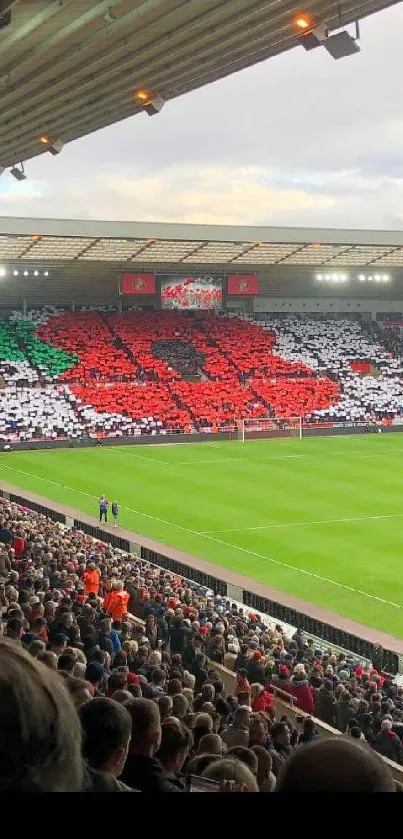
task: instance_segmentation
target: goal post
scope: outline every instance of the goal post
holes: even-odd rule
[[[287,418],[272,416],[274,417],[267,417],[253,418],[249,417],[242,420],[239,425],[238,432],[238,439],[244,443],[249,440],[267,438],[292,437],[302,439],[303,435],[303,426],[302,417],[291,417]]]

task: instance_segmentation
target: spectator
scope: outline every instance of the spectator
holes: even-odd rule
[[[309,685],[306,672],[302,669],[295,672],[292,678],[292,693],[295,698],[297,706],[303,711],[308,714],[313,714],[315,709],[314,700],[311,686]]]
[[[283,722],[278,722],[272,726],[270,735],[271,737],[271,749],[273,761],[273,771],[276,776],[278,775],[280,768],[287,760],[290,757],[292,750],[290,743],[290,731],[287,725]]]
[[[223,752],[223,743],[221,738],[218,734],[210,733],[203,736],[200,740],[198,745],[197,754],[200,755],[205,755],[205,754],[222,756]]]
[[[212,762],[202,773],[202,777],[218,782],[220,785],[220,791],[225,792],[259,792],[258,784],[252,773],[246,764],[238,760],[226,758]]]
[[[81,733],[78,718],[70,698],[60,678],[45,668],[13,641],[0,637],[0,715],[2,732],[0,751],[0,792],[72,792],[81,790],[83,776],[83,766],[81,756]]]
[[[192,740],[190,732],[182,722],[175,720],[165,720],[161,726],[161,741],[157,756],[166,772],[166,781],[177,787],[180,792],[185,792],[185,784],[178,776],[187,758],[192,744]]]
[[[142,699],[136,699],[127,707],[132,719],[132,736],[127,760],[122,775],[122,780],[134,789],[149,793],[168,792],[176,792],[180,791],[176,784],[172,783],[169,774],[165,771],[163,766],[156,756],[161,743],[161,724],[157,706],[152,700]]]
[[[403,764],[403,749],[401,740],[393,730],[393,721],[389,718],[384,718],[381,723],[381,728],[379,733],[375,738],[373,745],[377,752],[383,756],[401,765]]]
[[[305,744],[310,742],[318,738],[320,734],[316,731],[314,720],[310,717],[304,717],[302,724],[302,732],[299,736],[298,740],[298,744]]]
[[[325,679],[317,694],[316,705],[316,712],[318,717],[324,722],[332,727],[336,727],[336,701],[333,690],[333,682],[329,679]]]
[[[246,764],[255,778],[257,776],[258,766],[258,759],[255,753],[249,748],[241,746],[235,746],[228,750],[226,754],[226,758],[234,758]]]
[[[87,765],[87,775],[85,783],[85,791],[133,791],[117,779],[122,774],[128,751],[131,734],[132,722],[130,714],[122,705],[109,698],[97,698],[81,707],[79,714],[83,732],[83,756]]]
[[[283,793],[357,793],[395,792],[395,785],[389,769],[371,749],[349,738],[335,738],[312,741],[301,749],[297,749],[283,767],[278,782],[278,792]]]
[[[255,683],[251,685],[251,707],[253,712],[265,712],[269,711],[272,707],[272,702],[273,698],[271,694],[264,689],[263,685]]]
[[[233,724],[231,725],[223,732],[222,737],[223,742],[228,749],[234,746],[243,746],[247,747],[249,744],[249,733],[250,711],[244,708],[237,708],[235,711]]]
[[[264,792],[271,793],[275,791],[276,787],[276,778],[272,770],[272,757],[269,751],[261,745],[256,745],[251,747],[258,760],[258,765],[256,777],[259,789],[259,792]]]

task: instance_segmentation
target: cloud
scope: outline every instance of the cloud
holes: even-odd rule
[[[5,174],[0,183],[0,214],[19,215],[241,224],[296,225],[358,227],[401,227],[403,212],[403,119],[400,115],[402,66],[401,35],[403,24],[403,6],[399,4],[362,22],[361,54],[336,62],[321,48],[308,53],[299,48],[168,103],[158,117],[137,116],[66,146],[61,155],[53,159],[45,155],[26,164],[29,181],[17,185]]]

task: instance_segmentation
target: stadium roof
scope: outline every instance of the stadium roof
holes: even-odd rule
[[[147,264],[158,267],[169,265],[226,266],[238,270],[268,266],[326,266],[330,267],[379,266],[398,268],[403,266],[403,231],[376,231],[298,228],[196,225],[161,223],[42,219],[1,217],[0,222],[0,261],[7,262],[31,261],[53,263],[113,263],[119,265]]]
[[[159,93],[166,99],[170,99],[276,55],[298,45],[290,20],[301,10],[300,3],[277,0],[118,0],[0,0],[0,83],[2,118],[0,129],[0,166],[5,167],[32,158],[46,149],[39,141],[39,136],[59,139],[65,143],[138,113],[142,108],[133,93],[140,89]],[[303,9],[315,20],[325,22],[331,31],[393,4],[397,0],[351,0],[347,3],[324,0],[308,0]],[[238,102],[233,105],[241,109],[243,104]]]

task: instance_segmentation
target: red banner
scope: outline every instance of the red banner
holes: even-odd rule
[[[121,290],[121,294],[138,295],[154,295],[156,292],[156,275],[153,273],[125,273],[122,275]]]
[[[257,295],[259,292],[259,281],[257,275],[230,274],[232,275],[228,275],[227,291],[228,295]]]
[[[398,327],[402,328],[403,326],[403,320],[399,319],[401,320],[396,320],[384,321],[383,323],[383,327],[386,328],[398,328]]]
[[[350,366],[353,372],[357,374],[365,375],[369,374],[371,370],[371,366],[370,362],[360,361],[351,361]]]

